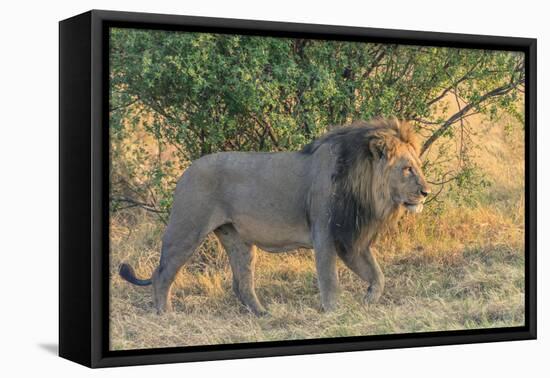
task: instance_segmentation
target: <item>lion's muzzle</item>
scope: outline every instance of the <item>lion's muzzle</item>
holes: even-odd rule
[[[412,213],[418,213],[422,212],[424,205],[422,200],[421,202],[415,203],[409,203],[405,202],[404,205],[407,210],[408,211]]]

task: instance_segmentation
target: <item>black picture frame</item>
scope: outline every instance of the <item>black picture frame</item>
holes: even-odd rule
[[[101,367],[289,355],[503,341],[536,339],[536,39],[396,30],[213,18],[93,10],[62,21],[59,25],[59,183],[60,187],[59,198],[59,352],[60,356],[90,367]],[[525,166],[526,233],[525,286],[525,326],[518,327],[320,339],[117,351],[108,351],[108,302],[109,298],[108,245],[109,138],[108,127],[108,28],[114,26],[242,34],[313,38],[518,51],[524,52],[526,57],[525,138],[526,153]]]

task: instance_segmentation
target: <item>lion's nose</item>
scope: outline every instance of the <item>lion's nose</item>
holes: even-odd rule
[[[432,191],[428,188],[423,188],[425,189],[421,189],[420,192],[422,196],[427,197],[431,192]]]

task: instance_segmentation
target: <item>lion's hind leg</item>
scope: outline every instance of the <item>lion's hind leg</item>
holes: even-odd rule
[[[248,244],[241,239],[238,233],[232,225],[227,224],[215,229],[215,233],[228,255],[233,275],[233,290],[241,302],[256,315],[265,315],[267,312],[260,303],[255,292],[254,281],[255,253],[255,246]]]
[[[169,224],[163,238],[161,257],[159,265],[153,274],[152,279],[154,304],[158,313],[168,312],[172,310],[171,301],[170,302],[172,284],[178,272],[200,245],[209,232],[214,228],[208,224],[201,226],[196,223],[185,221],[186,222],[172,223]]]

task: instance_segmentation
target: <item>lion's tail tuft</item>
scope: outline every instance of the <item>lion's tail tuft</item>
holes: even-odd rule
[[[130,265],[126,263],[122,263],[119,267],[119,275],[125,280],[135,285],[142,286],[146,286],[151,285],[152,281],[151,278],[147,279],[141,279],[137,277],[133,269]]]

